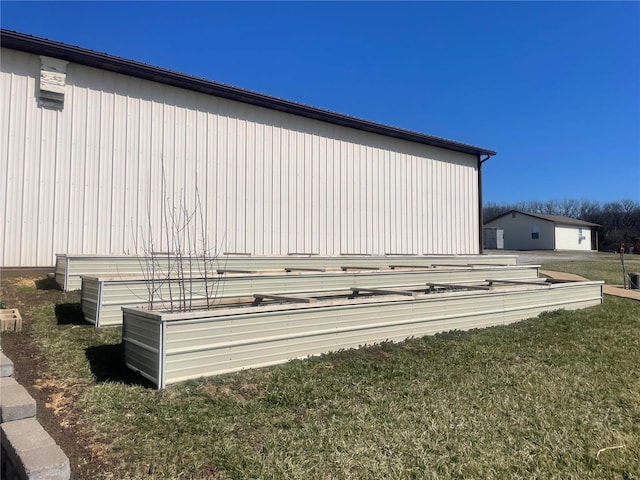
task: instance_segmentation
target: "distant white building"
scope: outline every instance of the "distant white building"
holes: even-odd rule
[[[597,229],[600,225],[564,216],[532,213],[512,210],[500,216],[486,222],[483,227],[499,229],[503,231],[504,248],[510,250],[597,250]]]

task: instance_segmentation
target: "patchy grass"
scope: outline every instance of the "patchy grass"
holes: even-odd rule
[[[198,380],[157,392],[121,366],[119,329],[100,329],[73,323],[73,297],[56,304],[37,296],[40,302],[29,307],[26,332],[47,356],[50,382],[57,382],[67,400],[57,407],[75,412],[79,418],[78,426],[91,441],[102,468],[89,474],[79,471],[78,478],[149,478],[373,479],[512,478],[640,479],[640,302],[606,297],[604,305],[574,312],[555,311],[514,325],[469,332],[455,332],[352,351],[344,351],[275,367]],[[604,278],[593,266],[587,278]],[[606,450],[601,449],[621,445],[625,448]]]
[[[116,455],[119,475],[143,476],[150,471],[158,478],[202,478],[206,472],[219,472],[221,478],[435,478],[632,478],[640,474],[640,381],[637,374],[640,357],[640,304],[609,298],[604,306],[578,312],[554,312],[516,325],[466,333],[453,332],[394,345],[386,344],[356,351],[341,352],[266,370],[249,371],[174,387],[161,392],[119,383],[105,383],[89,388],[82,404],[97,433],[112,442],[109,451]],[[596,460],[598,449],[625,444],[625,449],[606,451]]]

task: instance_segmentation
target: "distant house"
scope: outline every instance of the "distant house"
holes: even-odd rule
[[[564,216],[530,213],[516,210],[512,210],[506,213],[488,221],[483,225],[486,228],[503,230],[504,249],[511,250],[597,250],[597,229],[600,225]]]

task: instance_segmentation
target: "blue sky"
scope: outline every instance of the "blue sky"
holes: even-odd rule
[[[640,2],[383,2],[261,3],[240,2],[0,2],[2,27],[134,60],[365,119],[496,150],[499,154],[484,165],[484,202],[508,203],[533,200],[584,199],[604,202],[622,199],[640,200]]]

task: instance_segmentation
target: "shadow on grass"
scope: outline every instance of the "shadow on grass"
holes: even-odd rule
[[[80,303],[63,303],[55,305],[55,314],[58,325],[86,325],[86,324]]]
[[[41,279],[34,281],[35,285],[38,290],[61,290],[60,286],[56,283],[55,278],[47,278],[49,277]]]
[[[126,367],[124,360],[122,343],[113,344],[88,347],[85,351],[92,372],[95,378],[97,383],[107,383],[111,382],[122,383],[128,385],[136,385],[155,389],[155,385],[138,373]]]

